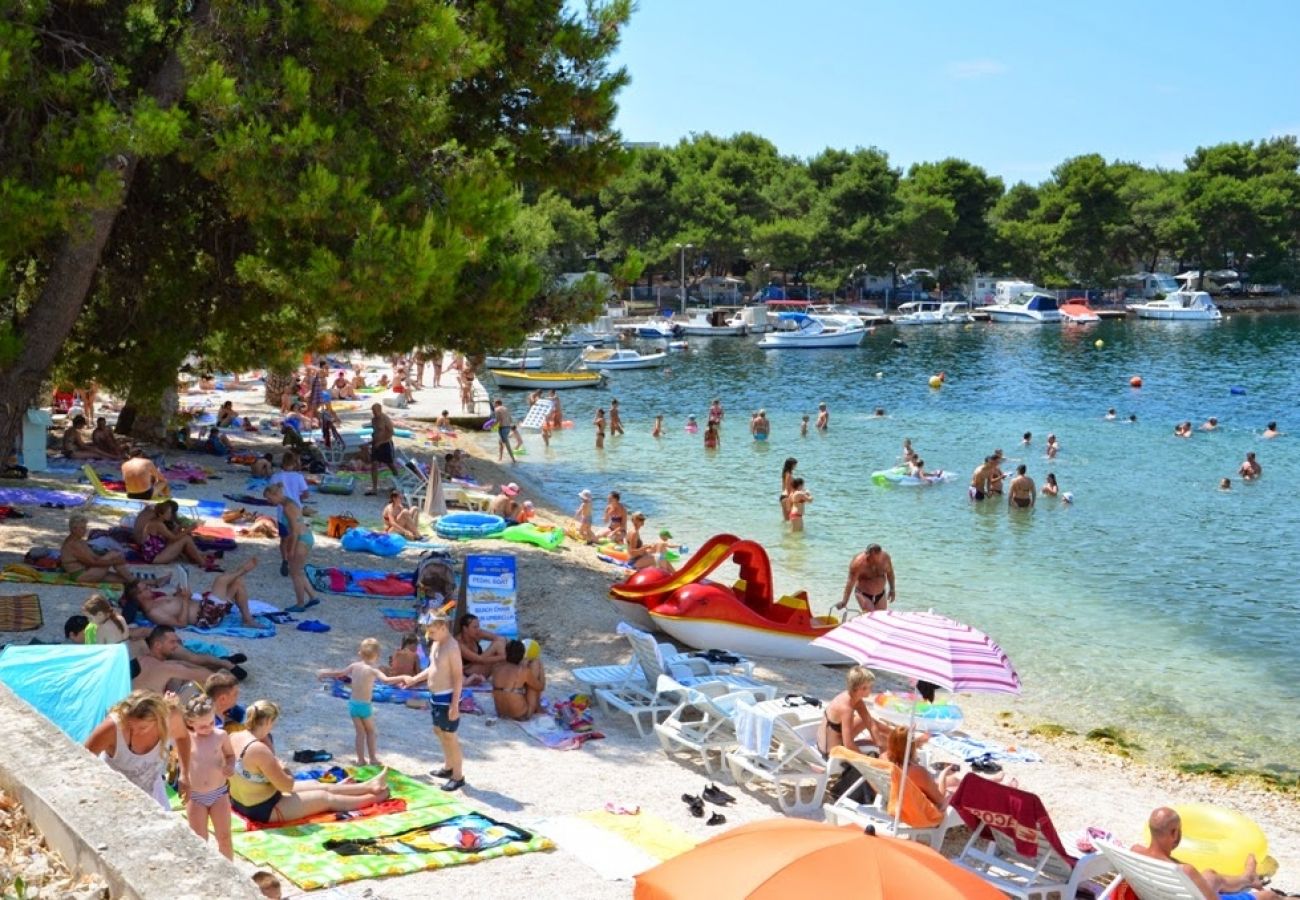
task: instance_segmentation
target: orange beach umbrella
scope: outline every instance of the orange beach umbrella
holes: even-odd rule
[[[867,835],[852,826],[839,827],[798,819],[772,819],[747,824],[730,830],[637,876],[634,900],[782,900],[786,898],[846,895],[865,900],[916,900],[1006,900],[1002,893],[974,874],[950,862],[925,845],[884,836]]]

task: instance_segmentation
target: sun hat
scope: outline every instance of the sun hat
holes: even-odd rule
[[[589,489],[584,489],[579,492],[579,497],[584,500],[588,500],[592,499],[592,493]]]
[[[662,529],[659,533],[659,538],[672,538],[673,536],[670,531],[666,529]]]
[[[501,492],[507,496],[513,497],[519,493],[520,488],[516,483],[512,482],[502,487]]]

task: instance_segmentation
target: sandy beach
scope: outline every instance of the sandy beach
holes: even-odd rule
[[[606,736],[567,753],[546,749],[509,721],[489,722],[488,716],[464,716],[460,733],[465,752],[466,802],[491,816],[545,833],[546,821],[601,809],[609,802],[640,807],[700,841],[720,831],[691,816],[679,796],[698,793],[708,780],[700,769],[668,759],[654,739],[640,739],[627,718],[596,711],[596,727]],[[1179,774],[1104,752],[1080,738],[1046,739],[1029,733],[1035,723],[1017,714],[1014,698],[963,697],[955,698],[966,713],[966,731],[1001,743],[1039,752],[1044,762],[1006,766],[1022,786],[1040,795],[1063,832],[1099,825],[1126,841],[1141,839],[1146,815],[1157,805],[1203,801],[1237,809],[1262,825],[1279,866],[1278,885],[1300,890],[1300,804],[1296,797],[1247,783]],[[282,759],[298,748],[326,748],[342,763],[352,758],[352,731],[345,702],[323,692],[314,671],[348,663],[362,637],[379,638],[386,659],[401,639],[380,617],[380,606],[404,606],[406,601],[329,596],[302,618],[316,618],[331,626],[328,634],[311,634],[283,625],[273,640],[216,640],[249,656],[241,703],[264,697],[278,702],[284,712],[276,730]],[[569,541],[556,553],[531,546],[483,539],[454,545],[458,559],[468,552],[513,553],[518,557],[520,634],[540,641],[552,700],[580,690],[569,674],[573,667],[624,662],[629,657],[626,642],[614,632],[619,619],[604,598],[609,587],[626,574],[597,559],[594,549]],[[416,898],[447,890],[461,897],[526,894],[538,897],[602,898],[631,896],[631,881],[607,881],[563,849],[375,881],[344,883],[333,897]],[[380,754],[386,765],[421,777],[441,762],[426,713],[394,704],[376,704]],[[28,508],[31,518],[4,522],[1,563],[17,562],[31,546],[57,546],[66,532],[67,510]],[[844,685],[842,668],[759,660],[755,675],[778,686],[778,693],[803,693],[829,700]],[[274,541],[240,538],[240,548],[226,557],[227,569],[250,557],[260,562],[248,579],[252,596],[283,607],[293,603],[289,580],[279,576]],[[562,522],[572,511],[549,508],[531,484],[495,463],[495,448],[486,436],[464,433],[452,443],[473,455],[472,470],[480,483],[492,485],[516,479],[547,516]],[[62,640],[62,621],[79,610],[88,590],[63,586],[38,586],[45,618],[42,630],[0,636],[15,643]],[[214,499],[243,489],[246,471],[204,456],[168,452],[168,461],[184,458],[213,468],[220,480],[190,486],[177,496]],[[338,541],[319,536],[310,564],[410,569],[418,553],[409,550],[391,564],[343,551]],[[728,825],[777,816],[776,804],[765,795],[724,785],[739,799],[724,811]],[[319,519],[344,510],[377,521],[383,499],[360,495],[365,481],[351,497],[314,495]],[[181,403],[230,399],[257,419],[277,414],[260,403],[261,387],[255,391],[184,395]],[[396,420],[458,406],[454,386],[422,393],[417,410],[392,411]],[[267,435],[231,436],[237,447],[268,451],[279,441]],[[345,424],[359,425],[368,415],[365,402],[344,413]],[[1098,665],[1113,666],[1113,678],[1124,679],[1123,667],[1098,649]],[[69,488],[69,483],[39,476],[23,485]],[[113,518],[91,505],[92,526],[107,526]],[[424,458],[433,450],[426,444],[400,441]],[[27,586],[10,584],[0,589],[9,595],[28,591]],[[193,572],[191,584],[206,585],[211,576]],[[902,688],[903,684],[883,675],[882,684]],[[480,704],[491,710],[490,695],[479,694]],[[523,395],[510,397],[519,415]]]

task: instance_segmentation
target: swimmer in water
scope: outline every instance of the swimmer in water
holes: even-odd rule
[[[760,409],[754,416],[751,421],[750,429],[753,437],[756,441],[767,441],[770,431],[770,423],[767,417],[764,409]]]
[[[1219,425],[1216,417],[1211,416],[1200,426],[1200,430],[1205,431],[1211,431],[1219,429]]]
[[[1231,490],[1231,481],[1229,477],[1225,477],[1221,479],[1219,485],[1219,489],[1223,491]]]
[[[886,417],[886,410],[882,407],[878,407],[874,409],[873,418],[882,418]]]
[[[652,437],[656,439],[662,437],[663,423],[664,416],[661,414],[655,416],[654,425],[652,431]]]
[[[1136,414],[1130,414],[1127,421],[1131,424],[1137,424],[1137,418]]]
[[[1245,459],[1239,468],[1239,474],[1243,479],[1248,481],[1257,479],[1262,475],[1262,468],[1256,459],[1256,454],[1253,452],[1247,452]]]
[[[903,461],[910,464],[917,455],[912,446],[911,439],[905,437],[903,441],[902,450]]]
[[[1059,445],[1054,434],[1048,434],[1047,441],[1046,454],[1048,459],[1055,459],[1059,451]]]
[[[800,432],[802,438],[807,436],[810,418],[809,414],[805,414],[802,416]]]
[[[604,408],[598,408],[593,421],[596,431],[595,445],[597,449],[603,449],[605,440],[606,428],[606,420]]]
[[[687,433],[694,434],[698,432],[699,428],[695,415],[688,415],[685,430]]]
[[[622,424],[618,399],[612,399],[610,405],[609,426],[611,435],[624,435],[624,430]]]
[[[717,424],[711,421],[707,425],[704,433],[703,442],[705,449],[715,450],[719,447],[720,435]]]
[[[815,427],[820,431],[827,431],[829,424],[829,413],[826,402],[823,402],[818,404],[818,414]]]
[[[1261,434],[1261,438],[1266,439],[1270,439],[1278,437],[1281,433],[1278,429],[1276,421],[1269,422],[1265,431]]]
[[[1027,431],[1024,434],[1022,438],[1022,445],[1027,446],[1032,443],[1032,433]]]
[[[1041,494],[1045,496],[1057,496],[1059,492],[1059,487],[1054,473],[1047,473],[1045,483],[1041,490]]]
[[[1104,416],[1105,420],[1115,420],[1117,416],[1116,410],[1114,408],[1110,408]]]
[[[792,492],[789,497],[789,513],[787,517],[791,524],[792,531],[803,531],[804,506],[813,500],[811,493],[804,488],[804,479],[795,477],[792,481]]]
[[[1036,487],[1034,481],[1027,474],[1027,466],[1021,463],[1016,470],[1016,474],[1009,483],[1007,492],[1009,507],[1024,509],[1032,508],[1035,504],[1036,494]]]

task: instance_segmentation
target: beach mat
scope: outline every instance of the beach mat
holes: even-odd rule
[[[316,590],[326,593],[374,598],[415,596],[414,572],[394,572],[378,570],[348,569],[333,567],[327,568],[308,565],[305,569],[306,576]],[[373,590],[366,590],[367,581],[372,585]],[[409,584],[409,591],[402,583]]]
[[[415,611],[406,609],[382,608],[380,611],[384,621],[392,630],[403,634],[415,632],[418,619]]]
[[[43,616],[39,596],[35,594],[0,595],[0,632],[15,632],[37,630],[43,626]]]
[[[78,583],[75,577],[60,570],[45,570],[21,563],[12,563],[0,570],[0,582],[57,585],[75,585],[92,590],[114,590],[122,588],[120,584],[110,583]]]
[[[445,793],[435,805],[351,822],[295,826],[234,834],[234,850],[252,864],[274,868],[301,889],[314,890],[352,881],[436,869],[554,848],[549,838],[483,817],[460,800]],[[440,839],[462,840],[461,826],[480,841],[485,850],[447,849]],[[449,829],[450,833],[435,830],[440,826]],[[459,817],[475,817],[458,821]]]
[[[629,881],[638,874],[694,847],[695,841],[674,825],[644,811],[634,815],[614,815],[602,810],[546,819],[538,823],[538,829],[554,841],[560,849],[572,855],[607,881]]]
[[[373,685],[372,702],[377,703],[405,703],[409,700],[427,701],[431,695],[427,688],[411,689],[399,688],[377,682]],[[329,691],[332,696],[342,699],[351,699],[350,685],[342,680],[331,680]]]
[[[86,504],[90,498],[83,494],[57,490],[36,488],[0,487],[0,504],[11,505],[30,505],[34,506],[47,505],[70,508],[79,507]]]
[[[255,639],[270,638],[276,635],[276,626],[272,621],[264,616],[256,615],[252,617],[258,624],[256,628],[243,625],[241,615],[238,608],[232,606],[231,610],[223,620],[212,628],[201,628],[195,625],[189,626],[182,631],[203,635],[221,635],[238,638]]]
[[[550,749],[563,751],[580,749],[583,744],[591,740],[603,739],[605,735],[596,731],[575,732],[561,725],[544,712],[526,721],[511,720],[532,738]]]

